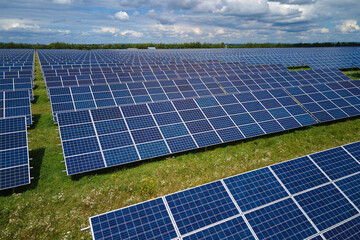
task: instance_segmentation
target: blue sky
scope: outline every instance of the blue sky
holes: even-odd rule
[[[244,43],[249,42],[315,42],[360,41],[360,0],[167,0],[59,0],[0,0],[0,42],[48,43],[58,41],[73,43],[126,43],[133,42],[176,43],[197,41],[206,42]]]

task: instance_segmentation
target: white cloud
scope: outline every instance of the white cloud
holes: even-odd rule
[[[329,33],[329,29],[327,28],[316,28],[309,31],[316,33],[321,33],[326,34],[324,33]]]
[[[344,33],[348,33],[356,31],[358,31],[360,30],[360,26],[358,25],[356,20],[347,20],[343,21],[341,25],[337,25],[336,27],[342,32]]]
[[[92,32],[102,34],[111,34],[117,37],[118,36],[125,36],[138,37],[142,37],[143,35],[143,33],[132,30],[127,30],[121,31],[120,29],[113,27],[102,27],[99,29],[93,29]],[[89,32],[84,32],[83,35],[89,35]]]
[[[0,29],[7,31],[18,29],[27,30],[36,30],[40,29],[39,25],[35,24],[32,22],[27,20],[17,19],[0,19]]]
[[[72,2],[72,0],[53,0],[54,3],[59,4],[65,4],[70,5]]]
[[[129,15],[125,12],[124,11],[121,11],[117,12],[114,16],[116,19],[121,20],[127,20],[129,19]]]
[[[53,33],[70,34],[71,32],[70,30],[62,29],[56,29],[44,28],[40,27],[37,23],[34,22],[29,20],[19,19],[0,19],[0,30],[9,31],[25,32],[46,33]]]
[[[301,35],[297,35],[299,36],[295,36],[298,38],[304,40],[309,39],[309,37]]]
[[[96,29],[92,30],[93,32],[98,33],[108,33],[115,34],[119,32],[119,29],[112,27],[101,27],[100,29]]]
[[[223,28],[218,29],[215,33],[217,35],[221,35],[225,33],[225,32]]]

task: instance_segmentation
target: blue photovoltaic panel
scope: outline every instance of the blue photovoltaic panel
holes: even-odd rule
[[[360,196],[359,198],[360,190],[360,173],[350,177],[345,178],[336,182],[336,184],[347,197],[359,208],[360,208]]]
[[[168,203],[171,212],[178,228],[181,234],[185,234],[206,226],[233,216],[239,213],[221,182],[217,181],[212,183],[201,186],[181,192],[169,195],[165,197]]]
[[[310,155],[310,156],[327,175],[333,180],[355,173],[360,171],[360,164],[347,153],[342,147],[332,149]]]
[[[354,116],[360,115],[360,104],[359,100],[360,94],[360,90],[354,81],[340,81],[337,83],[333,83],[315,84],[311,86],[305,86],[286,88],[288,92],[292,95],[310,112],[321,122],[324,122]]]
[[[26,117],[17,117],[15,118],[10,118],[0,119],[0,190],[12,188],[30,183],[30,177],[29,160],[28,149],[27,134]]]
[[[174,225],[179,231],[180,235],[173,238],[192,239],[253,239],[251,232],[254,231],[258,239],[303,239],[307,238],[316,239],[322,238],[307,217],[328,237],[333,236],[340,236],[336,239],[350,239],[359,227],[351,219],[358,216],[358,212],[342,193],[319,172],[308,156],[269,166],[294,196],[291,197],[287,194],[269,168],[265,168],[224,179],[223,180],[226,186],[222,185],[222,181],[218,181],[176,193],[165,196],[166,202],[175,221]],[[358,205],[358,182],[360,173],[334,182],[349,199]],[[134,227],[138,226],[139,231],[131,238],[138,239],[148,231],[152,232],[158,229],[159,225],[150,225],[146,228],[139,228],[144,225],[137,220],[137,226],[132,219],[128,218],[130,223],[124,225]],[[101,218],[97,224],[105,226],[108,230],[109,218]],[[112,234],[119,234],[120,229],[114,227]],[[235,202],[239,205],[244,215],[237,211]],[[135,155],[135,151],[128,151],[128,156]],[[143,211],[152,212],[150,206]],[[100,236],[108,236],[110,229],[106,234]],[[345,225],[335,226],[340,223]],[[99,227],[95,230],[99,232]],[[329,228],[338,230],[329,230]]]
[[[359,161],[360,161],[360,142],[355,142],[357,143],[353,143],[348,145],[343,146],[349,153]]]
[[[278,164],[271,166],[271,168],[279,178],[292,195],[297,193],[328,182],[328,180],[326,177],[307,156]]]
[[[195,233],[183,238],[185,240],[204,240],[208,239],[215,240],[223,240],[238,239],[242,239],[246,240],[255,239],[242,217],[241,216],[222,223]]]
[[[166,240],[176,238],[177,236],[176,232],[167,211],[163,201],[160,197],[153,200],[128,207],[93,217],[90,218],[90,222],[92,229],[93,239],[153,239],[155,240],[160,239]]]
[[[268,203],[275,201],[288,196],[288,195],[284,189],[271,172],[268,168],[265,168],[239,175],[229,178],[223,179],[226,185],[234,197],[234,198],[241,209],[244,212]]]
[[[328,240],[343,240],[360,239],[360,217],[357,217],[332,229],[322,234]]]
[[[105,167],[104,161],[100,152],[97,152],[93,153],[68,157],[66,159],[66,168],[68,175],[76,174],[82,172],[87,172],[93,170],[99,169]]]
[[[295,197],[296,200],[304,210],[306,213],[318,228],[321,231],[326,229],[333,225],[337,224],[344,220],[359,213],[344,196],[340,192],[334,185],[330,184],[301,194]]]
[[[28,165],[17,166],[5,169],[0,169],[0,190],[9,189],[7,188],[12,188],[28,184],[30,183],[30,179],[29,175],[30,171],[29,169],[29,165],[27,164]]]
[[[0,91],[0,118],[8,118],[22,116],[26,116],[27,122],[28,125],[32,124],[31,110],[30,101],[30,95],[28,90],[16,90],[14,91]]]
[[[136,161],[140,159],[134,146],[129,146],[127,147],[126,147],[115,149],[104,151],[104,155],[107,166],[114,166],[130,162]],[[118,157],[121,156],[121,158]]]
[[[273,204],[250,213],[245,215],[253,229],[255,233],[259,239],[304,239],[318,232],[314,228],[294,202],[292,199],[287,199],[280,202]]]

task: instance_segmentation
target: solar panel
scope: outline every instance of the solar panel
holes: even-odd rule
[[[308,86],[288,88],[285,89],[300,102],[307,110],[321,122],[324,122],[359,115],[360,113],[360,90],[354,81],[322,84],[316,84],[312,86]]]
[[[158,198],[153,200],[135,205],[125,209],[123,209],[92,217],[90,221],[92,229],[92,234],[94,239],[163,239],[172,239],[177,237],[177,234],[172,224],[171,219],[162,198]]]
[[[333,180],[335,180],[354,173],[360,171],[360,166],[358,162],[351,156],[341,147],[317,153],[310,155],[314,162],[319,165],[328,176]]]
[[[295,197],[296,200],[320,231],[324,230],[349,218],[359,213],[334,185],[331,184],[324,186],[296,196]]]
[[[345,240],[354,239],[358,239],[360,236],[360,217],[357,217],[343,224],[328,231],[323,234],[325,238],[329,240],[339,239]]]
[[[284,105],[276,100],[270,91],[253,93],[222,96],[170,101],[155,103],[143,104],[65,113],[58,113],[59,125],[67,169],[70,175],[92,170],[108,167],[107,161],[112,161],[108,166],[156,157],[222,143],[290,129],[316,123],[316,121],[292,100]],[[277,104],[264,107],[261,101],[266,100],[257,100],[255,96],[262,94]],[[98,163],[93,165],[83,159],[88,154]],[[273,110],[280,110],[287,113],[286,117],[272,114]],[[118,155],[117,161],[114,152],[122,153],[126,156]],[[297,105],[300,111],[292,111]],[[126,147],[126,151],[114,150]],[[277,99],[288,98],[292,99],[287,95]],[[79,166],[76,161],[81,162],[83,166]]]
[[[288,161],[271,166],[271,168],[279,178],[283,184],[284,184],[291,194],[295,194],[314,187],[330,182],[323,173],[317,167],[310,159],[310,158],[306,156],[294,160]]]
[[[304,239],[313,235],[317,233],[316,229],[312,225],[298,207],[292,199],[286,199],[284,200],[273,204],[250,213],[245,215],[255,232],[259,239]]]
[[[242,217],[240,216],[216,225],[212,227],[203,230],[187,236],[182,239],[187,240],[198,240],[205,239],[220,240],[227,239],[225,240],[236,239],[242,239],[246,240],[251,239],[255,239]]]
[[[304,239],[321,239],[322,234],[328,239],[349,239],[353,236],[357,236],[359,216],[357,190],[359,181],[360,171],[355,174],[346,172],[346,168],[341,168],[336,171],[340,172],[345,171],[342,178],[331,183],[323,173],[325,168],[321,168],[311,160],[309,156],[299,158],[277,164],[271,166],[175,193],[153,200],[167,205],[168,213],[173,220],[172,225],[177,233],[171,238],[194,239]],[[97,227],[94,227],[93,218],[90,218],[93,236],[95,232],[101,232],[111,228],[114,229],[114,235],[124,232],[122,225],[141,228],[143,223],[134,224],[134,220],[125,216],[130,213],[137,212],[135,205],[97,216]],[[125,236],[131,239],[137,239],[148,232],[152,232],[161,226],[155,224],[149,227]],[[340,158],[335,158],[331,166],[335,168],[342,163]],[[110,236],[109,229],[106,234],[96,235],[95,239],[103,239]],[[143,210],[147,213],[151,213],[152,204]],[[114,221],[109,225],[115,214],[120,221]],[[330,154],[322,154],[324,158],[331,158]],[[348,155],[345,151],[340,153],[346,158]],[[319,153],[325,153],[331,150],[327,150]],[[128,225],[122,221],[129,221]],[[100,225],[105,227],[100,229]]]
[[[215,182],[198,187],[181,192],[169,195],[165,197],[180,233],[183,235],[211,224],[228,218],[238,214],[240,214],[220,181]]]
[[[283,198],[288,196],[285,190],[277,180],[275,176],[271,172],[268,168],[265,168],[236,176],[230,178],[224,179],[224,181],[239,206],[243,212],[253,209],[266,204]]]
[[[14,91],[0,91],[0,118],[4,118],[20,116],[26,116],[27,122],[30,125],[32,122],[31,114],[30,99],[29,91],[27,90],[16,90]]]
[[[11,188],[31,183],[30,182],[29,157],[28,152],[27,133],[27,129],[25,117],[18,117],[12,118],[0,119],[0,190]]]

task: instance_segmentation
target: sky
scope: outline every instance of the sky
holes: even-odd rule
[[[40,43],[44,44],[58,41],[70,43],[85,43],[89,44],[108,43],[179,43],[195,41],[217,43],[221,42],[228,43],[266,42],[277,43],[320,42],[360,42],[360,0],[354,0],[0,0],[0,42]]]

